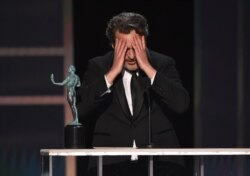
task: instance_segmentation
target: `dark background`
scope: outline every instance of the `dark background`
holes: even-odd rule
[[[0,175],[9,176],[29,176],[40,175],[40,159],[39,151],[43,148],[63,148],[63,130],[67,109],[63,101],[66,97],[62,88],[52,85],[49,77],[52,72],[58,81],[63,79],[70,62],[73,61],[77,68],[77,73],[81,76],[85,70],[87,61],[94,56],[102,55],[112,48],[105,36],[106,23],[113,16],[123,11],[134,11],[145,15],[148,20],[150,33],[148,40],[149,48],[173,57],[184,84],[188,90],[192,100],[189,110],[173,121],[182,147],[215,148],[244,148],[250,146],[250,93],[250,32],[250,0],[178,0],[118,1],[103,1],[64,0],[0,0],[0,7],[0,162]],[[247,156],[243,161],[231,156],[225,157],[204,157],[205,175],[220,176],[249,176],[249,160]],[[59,175],[64,175],[64,160],[59,160],[55,173]],[[71,46],[70,34],[73,34],[73,57],[68,53]],[[74,31],[69,31],[72,26]],[[188,162],[191,168],[192,162]],[[57,96],[60,101],[55,100]]]

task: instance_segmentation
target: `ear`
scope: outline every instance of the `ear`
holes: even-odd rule
[[[114,44],[111,44],[111,45],[114,50]]]

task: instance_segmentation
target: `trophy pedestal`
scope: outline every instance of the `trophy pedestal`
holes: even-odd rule
[[[64,128],[64,142],[65,148],[73,149],[84,148],[85,148],[85,129],[83,125],[82,124],[78,124],[76,125],[66,125]]]

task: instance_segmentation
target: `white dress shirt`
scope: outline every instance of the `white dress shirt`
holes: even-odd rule
[[[133,114],[133,108],[132,101],[131,92],[131,88],[130,86],[131,82],[132,74],[126,71],[124,71],[123,80],[124,90],[125,88],[125,93],[128,104],[131,114],[132,116]]]

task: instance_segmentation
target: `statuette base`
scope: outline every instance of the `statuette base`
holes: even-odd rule
[[[64,127],[64,142],[65,148],[72,149],[86,148],[85,143],[85,128],[82,124],[72,125],[74,124],[69,124]]]

